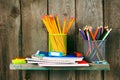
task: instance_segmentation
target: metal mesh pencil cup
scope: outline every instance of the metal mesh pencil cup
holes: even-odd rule
[[[101,40],[92,41],[86,40],[84,40],[84,55],[87,61],[92,62],[96,61],[100,61],[105,60],[105,41]]]
[[[49,52],[53,52],[51,51],[56,52],[62,52],[63,54],[63,56],[65,56],[67,52],[66,53],[67,49],[67,35],[65,34],[49,34],[49,40],[48,44],[49,42],[48,46],[49,44],[48,48]]]

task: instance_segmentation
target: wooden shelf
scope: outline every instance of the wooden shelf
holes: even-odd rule
[[[105,64],[99,64],[89,63],[89,66],[85,66],[75,67],[43,67],[33,64],[10,64],[10,69],[13,70],[110,70],[110,68],[109,63]]]

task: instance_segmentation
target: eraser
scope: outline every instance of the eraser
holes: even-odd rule
[[[52,56],[63,56],[63,53],[61,52],[49,52],[49,54],[47,55]]]
[[[24,59],[12,59],[12,63],[15,64],[26,64],[26,60]]]

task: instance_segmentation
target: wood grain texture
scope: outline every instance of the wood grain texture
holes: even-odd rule
[[[119,0],[113,0],[115,1],[109,0],[104,0],[104,24],[109,26],[110,27],[114,28],[115,29],[119,29],[120,27],[119,28],[120,24],[119,22],[120,18],[120,13],[119,15],[120,11],[119,8],[120,10],[120,4],[119,6],[120,2]]]
[[[119,68],[120,70],[120,36],[119,38],[120,33],[120,29],[115,30],[117,29],[113,29],[113,30],[110,34],[107,40],[106,45],[106,59],[110,64],[110,66],[111,70],[109,71],[105,71],[105,78],[104,76],[105,80],[120,80],[120,73],[119,75],[120,71]]]
[[[26,1],[22,0],[22,22],[23,38],[23,44],[24,56],[29,56],[34,53],[38,50],[48,51],[47,50],[47,33],[46,29],[43,24],[41,20],[42,16],[45,14],[47,14],[47,2],[46,0],[42,1],[44,0],[31,0],[27,1],[27,0]]]
[[[105,0],[104,3],[104,22],[105,20],[104,24],[109,26],[109,27],[113,29],[111,33],[110,34],[110,35],[107,40],[106,47],[106,54],[107,52],[106,57],[107,60],[110,64],[111,70],[109,71],[105,71],[105,75],[104,80],[120,80],[120,69],[119,71],[120,67],[120,35],[119,37],[120,33],[120,21],[119,23],[120,17],[120,9],[119,11],[120,7],[120,1],[118,0],[113,0],[115,1],[111,0]]]
[[[10,71],[9,66],[10,63],[12,58],[20,56],[19,55],[19,38],[20,22],[20,12],[19,14],[20,9],[19,0],[9,0],[3,1],[5,0],[0,0],[0,31],[1,37],[0,42],[1,42],[0,46],[2,43],[2,49],[1,47],[2,51],[1,50],[0,54],[2,54],[2,59],[1,57],[2,61],[1,59],[2,63],[1,66],[2,73],[1,78],[2,76],[1,80],[17,80],[15,79],[19,80],[21,78],[19,78],[20,76],[19,71]],[[16,77],[14,76],[15,74],[16,76]]]
[[[53,14],[54,15],[58,14],[59,17],[61,22],[61,26],[63,23],[63,19],[65,15],[67,18],[67,24],[70,19],[70,17],[75,17],[75,0],[50,0],[48,1],[49,3],[49,14]],[[75,80],[75,75],[74,77],[75,73],[73,70],[72,73],[73,76],[69,76],[71,73],[71,71],[50,71],[50,75],[49,73],[50,77],[50,80]],[[75,24],[73,24],[67,35],[67,51],[69,52],[73,52],[75,49]]]
[[[66,70],[54,70],[52,71],[51,69],[50,74],[50,80],[76,80],[75,77],[75,71],[73,70],[70,71]]]
[[[78,30],[79,28],[83,29],[82,28],[87,25],[94,27],[93,28],[99,27],[97,26],[103,25],[103,15],[102,4],[102,0],[83,0],[85,1],[81,0],[76,0],[76,27],[77,25],[76,30],[76,40],[77,44],[76,45],[77,51],[84,52],[83,49],[84,51],[83,44],[84,46],[83,41],[83,39]],[[75,80],[81,80],[79,79],[85,80],[89,80],[87,79],[92,80],[102,80],[101,71],[76,71],[77,75],[77,79]]]
[[[42,20],[41,22],[41,17],[45,14],[47,14],[47,0],[21,0],[22,17],[22,28],[23,34],[22,32],[23,36],[23,54],[25,57],[30,56],[36,52],[38,50],[43,51],[47,51],[47,32],[44,26],[43,25]],[[28,79],[32,80],[36,80],[40,79],[43,80],[47,80],[48,77],[47,72],[48,71],[37,71],[33,74],[32,73],[33,72],[27,72],[26,76],[30,76],[29,75],[31,76],[30,77],[25,77]],[[33,75],[31,75],[30,74],[31,74]],[[41,76],[43,77],[40,77]]]
[[[89,66],[73,66],[75,67],[71,66],[73,67],[69,66],[68,67],[64,66],[61,67],[59,66],[60,67],[56,66],[48,67],[40,66],[32,64],[28,64],[30,63],[26,64],[10,64],[10,69],[13,70],[110,70],[109,64],[104,65],[106,64],[99,64],[89,63]]]
[[[7,54],[8,50],[7,52],[8,49],[7,46],[8,48],[8,44],[7,37],[8,39],[7,32],[5,29],[0,29],[0,78],[1,80],[5,80],[9,78],[6,77],[9,77],[9,73],[7,74],[6,74],[8,71],[8,67],[7,67],[9,64],[8,59],[7,56],[8,58]],[[5,63],[6,63],[6,64],[5,65]]]

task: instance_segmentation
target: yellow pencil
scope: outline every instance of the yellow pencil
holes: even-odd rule
[[[51,15],[44,15],[42,18],[43,23],[44,23],[46,28],[49,33],[49,51],[54,50],[52,51],[56,51],[63,52],[65,57],[66,53],[66,41],[65,43],[66,37],[65,36],[67,35],[63,36],[65,34],[67,34],[67,33],[71,27],[73,23],[74,19],[75,18],[71,18],[67,26],[66,27],[67,20],[66,22],[66,17],[64,17],[64,21],[62,26],[62,30],[61,28],[60,21],[58,15],[55,16],[55,17]]]
[[[59,33],[61,33],[60,21],[58,15],[56,15],[56,19],[58,27]]]
[[[51,15],[50,16],[52,27],[53,30],[54,28],[54,34],[58,34],[59,33],[57,27],[54,17]]]
[[[56,31],[54,27],[52,18],[53,17],[49,16],[48,17],[50,28],[52,32],[53,35]]]
[[[46,16],[43,16],[42,19],[43,23],[44,23],[46,28],[49,33],[52,33],[51,29],[50,31],[50,26],[46,19]]]

